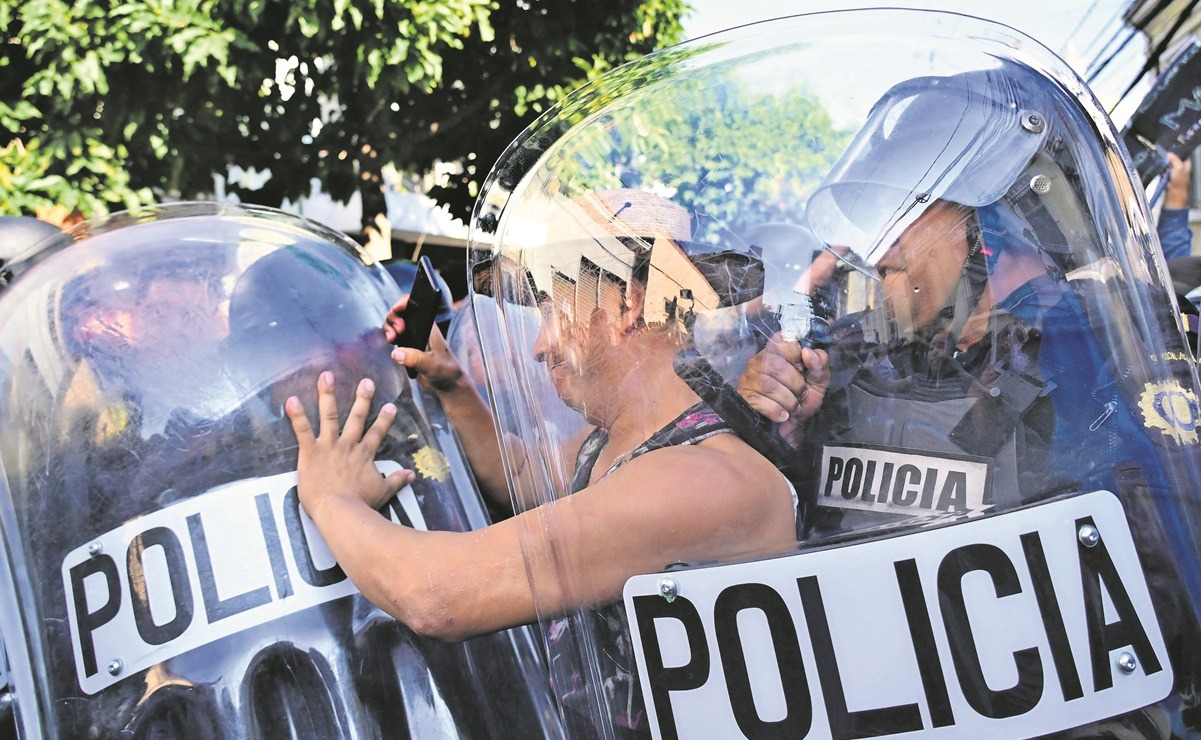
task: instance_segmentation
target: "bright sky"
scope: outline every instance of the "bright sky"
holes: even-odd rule
[[[994,20],[1010,26],[1039,41],[1062,57],[1083,77],[1087,68],[1107,44],[1125,38],[1126,32],[1121,22],[1121,13],[1130,0],[1007,0],[1003,3],[980,0],[889,0],[877,6],[912,7],[952,11]],[[694,11],[684,22],[686,37],[691,38],[755,21],[796,14],[857,7],[872,7],[873,3],[848,0],[691,0]],[[1124,50],[1091,85],[1101,103],[1110,107],[1137,73],[1146,52],[1144,39],[1140,36],[1131,41]],[[1146,83],[1130,95],[1113,117],[1119,126],[1133,111],[1146,89]]]

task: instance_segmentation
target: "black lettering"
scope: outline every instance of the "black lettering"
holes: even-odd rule
[[[930,510],[933,506],[933,495],[937,480],[938,471],[934,468],[927,468],[921,497],[920,508]]]
[[[851,458],[846,462],[846,466],[841,491],[843,498],[849,500],[857,498],[861,490],[860,485],[862,477],[862,461],[857,458]]]
[[[892,480],[894,463],[890,462],[885,462],[883,466],[880,486],[878,490],[877,499],[882,503],[888,502],[888,495]]]
[[[967,481],[966,474],[962,471],[949,471],[939,498],[938,509],[942,511],[949,511],[953,509],[959,512],[968,512],[967,501]]]
[[[703,624],[696,608],[688,599],[677,596],[671,603],[659,596],[635,596],[632,601],[646,663],[652,705],[655,709],[664,740],[677,740],[678,734],[670,698],[671,692],[692,690],[700,687],[707,681],[710,670],[710,657]],[[683,624],[690,653],[689,661],[685,665],[668,668],[664,666],[656,625],[656,619],[673,619]]]
[[[715,632],[734,716],[741,731],[748,738],[784,738],[805,736],[811,728],[813,716],[811,698],[795,623],[781,595],[767,585],[754,583],[731,586],[723,590],[716,599],[714,607]],[[756,711],[742,640],[737,620],[740,611],[757,608],[766,617],[785,698],[786,716],[778,722],[764,722]]]
[[[97,673],[97,662],[92,634],[96,629],[112,620],[119,613],[120,601],[119,574],[115,561],[108,555],[100,554],[83,561],[72,567],[69,572],[73,603],[85,677],[91,677]],[[105,601],[93,611],[88,611],[87,598],[85,588],[85,579],[93,575],[100,575],[105,579],[106,593]]]
[[[827,497],[831,497],[834,483],[841,478],[845,462],[842,458],[835,456],[829,457],[828,476],[823,496]]]
[[[164,527],[154,527],[134,537],[127,550],[127,572],[129,576],[129,589],[135,622],[139,634],[146,643],[152,645],[164,644],[181,636],[191,624],[194,614],[194,599],[188,575],[183,547],[177,535],[171,529]],[[161,547],[164,553],[171,596],[175,609],[174,618],[162,625],[155,624],[150,608],[149,597],[151,586],[145,579],[144,558],[146,549],[156,546]]]
[[[1062,694],[1066,702],[1083,697],[1083,690],[1052,581],[1045,553],[1038,532],[1023,533],[1020,538],[1043,623],[1048,639],[1052,658],[1056,668]]]
[[[212,565],[211,555],[208,549],[207,540],[200,514],[196,513],[188,516],[187,521],[201,587],[201,593],[209,625],[215,622],[271,602],[271,594],[268,586],[262,586],[250,591],[224,599],[219,596]]]
[[[1117,570],[1102,538],[1091,548],[1078,543],[1086,621],[1088,629],[1095,692],[1112,687],[1112,669],[1108,656],[1112,650],[1129,646],[1134,650],[1140,666],[1146,675],[1157,673],[1162,667]],[[1101,590],[1103,581],[1118,617],[1117,621],[1106,624]],[[1091,516],[1076,520],[1076,531],[1086,524],[1095,526]]]
[[[286,494],[284,500],[284,513],[286,530],[298,571],[305,582],[314,587],[325,587],[344,581],[347,576],[336,562],[328,568],[318,569],[314,563],[302,522],[297,491],[296,487],[292,487]]]
[[[283,599],[293,594],[293,590],[290,580],[290,576],[284,556],[277,525],[271,507],[269,494],[263,493],[255,496],[255,502],[261,529],[263,533],[278,598]]]
[[[871,489],[874,481],[876,461],[870,459],[866,464],[866,470],[864,476],[862,487],[863,494],[862,497],[865,502],[874,503],[875,499],[872,494]]]
[[[894,503],[907,506],[912,505],[917,498],[918,490],[908,486],[922,482],[920,470],[915,466],[910,464],[904,464],[898,467],[891,498]]]
[[[922,730],[922,723],[919,705],[915,703],[852,712],[847,710],[845,694],[819,585],[814,575],[797,579],[808,631],[814,653],[832,736],[836,740],[873,737]]]
[[[909,559],[894,563],[894,568],[924,691],[933,727],[952,726],[955,721],[931,620],[915,560]]]
[[[1042,664],[1037,647],[1025,648],[1013,653],[1018,675],[1016,684],[1010,688],[996,691],[989,688],[984,677],[963,594],[963,579],[966,574],[977,570],[986,572],[993,582],[995,595],[999,598],[1020,593],[1020,585],[1015,568],[1004,551],[994,545],[974,544],[957,548],[946,555],[939,566],[938,581],[941,608],[953,659],[961,688],[968,702],[980,715],[995,719],[1011,717],[1030,711],[1042,697],[1044,681]]]

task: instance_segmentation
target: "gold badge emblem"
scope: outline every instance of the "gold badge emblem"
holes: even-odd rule
[[[1198,400],[1195,394],[1175,381],[1157,383],[1150,383],[1145,386],[1140,399],[1140,406],[1145,426],[1150,429],[1158,429],[1171,436],[1181,443],[1193,443],[1198,441],[1197,423],[1201,422]]]
[[[447,460],[442,452],[429,446],[424,446],[413,455],[413,462],[417,473],[423,477],[432,479],[441,482],[447,482],[450,472]]]

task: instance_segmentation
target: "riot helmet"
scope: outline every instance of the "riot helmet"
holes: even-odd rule
[[[997,60],[994,67],[950,76],[909,79],[889,89],[871,109],[868,119],[807,203],[807,221],[826,244],[848,246],[866,265],[875,266],[900,234],[940,200],[973,209],[1000,203],[1022,219],[1031,239],[1061,254],[1070,249],[1069,236],[1081,248],[1080,240],[1093,237],[1077,180],[1079,167],[1066,139],[1067,133],[1055,85],[1018,61]]]
[[[53,225],[35,218],[19,216],[0,217],[0,263],[6,263],[34,248],[38,247],[42,242],[61,235],[61,231]]]

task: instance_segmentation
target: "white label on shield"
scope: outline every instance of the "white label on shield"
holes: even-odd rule
[[[148,667],[240,631],[357,592],[334,559],[309,518],[299,506],[295,472],[231,483],[133,520],[67,553],[61,568],[78,677],[81,689],[90,695]],[[420,529],[427,528],[412,488],[407,486],[383,510],[393,521]],[[402,467],[389,460],[375,464],[384,476]]]
[[[990,485],[988,461],[980,458],[930,453],[920,454],[893,448],[863,445],[831,446],[823,448],[818,504],[824,506],[885,512],[915,516],[934,514],[978,512],[986,508],[985,497]]]
[[[1172,691],[1173,671],[1122,506],[1112,493],[1100,491],[948,526],[760,561],[671,572],[678,595],[670,602],[658,592],[662,575],[636,576],[627,582],[624,595],[650,727],[658,738],[894,736],[922,732],[949,737],[1030,737],[1082,726],[1156,703]],[[1090,527],[1101,533],[1098,542],[1079,534]]]

